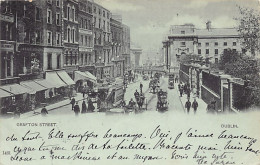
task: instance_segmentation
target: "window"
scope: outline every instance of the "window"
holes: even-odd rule
[[[97,27],[101,28],[101,19],[99,19],[99,26]]]
[[[109,12],[107,12],[107,19],[109,19]]]
[[[85,20],[85,29],[89,28],[88,27],[88,22],[89,21]]]
[[[94,5],[94,13],[96,13],[96,7]]]
[[[84,43],[83,39],[83,35],[81,35],[81,45],[85,44]]]
[[[36,7],[36,20],[40,20],[40,8]]]
[[[61,55],[59,53],[57,56],[57,69],[61,68],[60,63],[61,59]]]
[[[72,35],[71,39],[72,37],[72,43],[75,43],[75,29],[72,29],[71,35]]]
[[[56,6],[59,7],[60,5],[60,0],[56,0]]]
[[[89,37],[85,36],[85,45],[88,46],[88,38]]]
[[[72,8],[72,20],[75,21],[75,10],[76,9]]]
[[[61,35],[62,34],[58,33],[56,35],[56,44],[59,45],[61,44]]]
[[[215,58],[215,63],[218,63],[218,58]]]
[[[27,8],[25,4],[24,6],[24,17],[26,17],[27,13]]]
[[[186,45],[186,43],[185,42],[181,42],[181,47],[185,47]]]
[[[103,11],[103,17],[105,17],[105,11]]]
[[[215,46],[218,46],[218,42],[215,42]]]
[[[105,30],[106,22],[104,19],[103,24],[103,30]]]
[[[222,45],[227,46],[227,42],[223,42],[225,43]]]
[[[201,55],[201,49],[198,49],[198,54]]]
[[[219,54],[218,53],[218,49],[215,49],[215,55]]]
[[[70,7],[68,5],[67,10],[67,19],[70,20]]]
[[[233,42],[233,46],[236,46],[236,42]]]
[[[36,31],[35,34],[36,44],[40,44],[40,39],[41,35],[40,37],[40,31]]]
[[[70,34],[71,32],[69,27],[67,30],[67,41],[70,42]]]
[[[53,69],[52,68],[52,54],[48,53],[47,58],[47,65],[48,63],[47,68],[49,70]]]
[[[51,4],[52,2],[52,0],[47,0],[47,2]]]
[[[237,49],[232,49],[233,52],[237,51],[235,50]]]
[[[198,43],[198,47],[201,47],[201,43]]]
[[[99,9],[99,15],[101,15],[101,9]]]
[[[185,31],[181,31],[181,34],[185,34]]]
[[[92,29],[91,25],[91,21],[89,19],[88,21],[88,28],[87,29],[91,30]]]
[[[62,24],[60,22],[61,19],[60,18],[60,13],[56,13],[56,24],[58,25]]]
[[[209,49],[206,49],[206,53],[208,56],[209,53]]]
[[[96,17],[94,17],[94,25],[96,28]]]
[[[83,18],[80,18],[80,28],[83,28],[84,24],[84,22]]]
[[[209,46],[209,43],[207,42],[206,41],[205,46]]]
[[[51,21],[52,16],[52,12],[49,8],[47,11],[47,23],[50,23],[51,25],[52,19]]]
[[[227,51],[227,49],[224,49],[224,53],[228,52]]]
[[[47,34],[47,42],[48,44],[52,44],[52,32],[48,31]]]

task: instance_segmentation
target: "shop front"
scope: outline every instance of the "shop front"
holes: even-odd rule
[[[41,73],[43,69],[43,47],[37,45],[33,45],[21,44],[18,48],[18,52],[15,58],[16,58],[15,63],[16,70],[19,75],[36,75]]]
[[[19,108],[22,114],[22,112],[25,112],[29,111],[32,109],[30,99],[30,93],[33,91],[19,84],[7,84],[9,85],[0,86],[0,89],[11,94],[11,97],[10,97],[4,101],[4,106],[2,107],[7,107],[7,112],[14,112],[16,108]]]
[[[97,79],[94,75],[87,71],[83,72],[85,71],[75,71],[74,74],[74,80],[76,83],[76,90],[79,92],[81,92],[81,88],[86,87],[91,88],[89,89],[93,89],[96,83],[97,83]]]
[[[1,68],[0,75],[0,79],[3,79],[8,77],[12,77],[13,75],[14,69],[13,71],[14,65],[14,42],[10,41],[0,41],[0,54],[1,64],[0,62]]]

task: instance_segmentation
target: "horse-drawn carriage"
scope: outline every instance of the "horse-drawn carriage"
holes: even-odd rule
[[[157,79],[154,79],[150,80],[149,86],[150,90],[151,91],[149,92],[154,94],[158,92],[160,86],[159,85],[159,80]]]
[[[162,89],[160,92],[159,90],[157,97],[158,95],[157,107],[156,105],[156,110],[161,111],[167,111],[168,109],[168,103],[167,96],[167,92],[163,92]]]

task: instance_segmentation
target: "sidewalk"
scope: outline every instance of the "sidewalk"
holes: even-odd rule
[[[46,106],[46,109],[49,111],[60,108],[71,104],[70,103],[71,100],[69,98],[67,99],[66,99],[62,101],[52,104]],[[41,109],[43,108],[37,108],[39,109],[35,109],[34,111],[31,111],[21,114],[20,118],[27,118],[35,116],[41,114]],[[74,97],[76,101],[79,101],[84,100],[84,99],[81,93],[76,93],[78,94]]]
[[[205,114],[207,113],[206,108],[207,108],[207,104],[200,98],[199,98],[196,96],[194,96],[192,92],[191,91],[190,98],[191,105],[194,100],[194,98],[196,98],[197,103],[198,101],[198,106],[196,114]],[[182,97],[180,97],[180,94],[178,88],[178,84],[175,84],[175,87],[178,93],[180,99],[185,110],[185,114],[187,110],[186,111],[185,104],[187,100],[187,95],[185,94],[184,93]],[[192,107],[191,106],[190,113],[193,114],[194,114],[194,111]]]

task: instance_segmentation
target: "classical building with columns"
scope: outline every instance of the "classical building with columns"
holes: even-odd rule
[[[170,33],[167,40],[163,41],[163,52],[166,57],[165,63],[171,68],[175,69],[179,69],[179,64],[178,59],[182,56],[186,54],[191,55],[197,55],[201,56],[211,62],[216,64],[220,60],[221,54],[228,49],[236,50],[240,52],[242,51],[242,49],[240,41],[240,37],[236,28],[211,28],[211,21],[207,21],[205,29],[198,29],[192,24],[176,25],[170,26]]]

